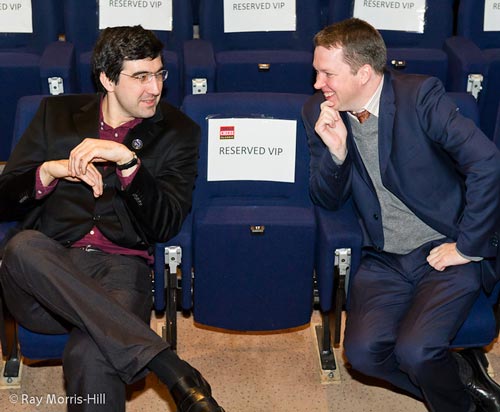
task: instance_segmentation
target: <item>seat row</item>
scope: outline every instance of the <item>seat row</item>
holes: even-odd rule
[[[486,1],[459,0],[458,15],[454,0],[406,2],[315,0],[287,0],[272,2],[244,2],[237,0],[200,0],[193,2],[183,0],[139,1],[84,2],[76,0],[32,0],[30,14],[21,8],[14,17],[31,17],[31,33],[5,33],[0,39],[0,83],[3,107],[0,113],[0,161],[7,159],[10,150],[15,104],[22,95],[91,92],[96,90],[90,71],[91,50],[101,28],[107,26],[139,23],[154,30],[166,47],[164,58],[169,74],[165,89],[165,98],[178,107],[185,95],[218,92],[280,92],[313,94],[314,72],[312,67],[313,35],[326,24],[354,16],[366,19],[379,29],[388,46],[388,65],[396,70],[434,75],[441,79],[449,91],[469,91],[478,98],[481,112],[481,127],[491,137],[493,132],[494,118],[500,97],[497,92],[500,80],[500,19],[494,3]],[[193,24],[197,20],[200,38],[193,39]],[[65,41],[57,41],[63,32]],[[19,18],[12,21],[25,21]]]
[[[336,340],[340,337],[340,314],[348,289],[349,272],[354,274],[360,261],[361,235],[351,204],[347,203],[340,211],[329,211],[313,206],[308,197],[309,154],[302,116],[312,116],[302,110],[309,95],[270,93],[214,93],[200,96],[186,96],[181,108],[200,125],[202,133],[198,177],[193,199],[193,208],[180,233],[168,242],[156,245],[154,273],[155,285],[155,309],[160,310],[167,308],[167,325],[166,338],[176,346],[176,316],[178,308],[192,312],[196,322],[214,327],[237,330],[273,330],[291,328],[309,323],[312,310],[314,291],[317,287],[320,309],[326,316],[318,341],[324,370],[330,371],[335,369],[330,340],[329,317],[333,309],[337,319]],[[492,307],[500,289],[498,285],[491,297],[481,294],[454,342],[453,346],[468,347],[487,345],[494,337],[496,332]],[[42,335],[20,328],[19,333],[22,353],[29,358],[58,357],[64,347],[65,336]],[[31,96],[20,99],[16,120],[16,137],[20,136],[34,114],[42,96]],[[475,99],[468,93],[450,93],[463,114],[478,122],[479,112]],[[500,145],[500,111],[495,141]]]

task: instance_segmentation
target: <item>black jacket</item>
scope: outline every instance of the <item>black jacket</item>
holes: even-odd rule
[[[100,95],[64,95],[49,97],[43,100],[34,118],[14,150],[0,178],[0,221],[20,220],[19,229],[34,229],[40,231],[64,245],[69,246],[84,236],[95,225],[114,243],[129,248],[151,250],[154,242],[164,242],[177,234],[191,206],[191,197],[197,170],[198,151],[200,132],[198,125],[173,106],[161,102],[154,117],[145,119],[126,136],[124,143],[129,149],[135,151],[141,161],[141,166],[131,184],[123,191],[113,165],[98,164],[97,168],[102,173],[105,186],[103,195],[95,200],[92,190],[85,183],[74,183],[61,179],[52,193],[40,200],[35,199],[36,170],[44,161],[68,158],[69,152],[85,138],[98,138]],[[133,148],[131,142],[138,138],[142,143],[141,149]]]

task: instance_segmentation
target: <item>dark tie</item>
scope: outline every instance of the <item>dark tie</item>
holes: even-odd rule
[[[370,115],[370,111],[369,113],[366,109],[364,110],[356,113],[354,112],[349,112],[357,118],[360,123],[362,123],[368,119]]]

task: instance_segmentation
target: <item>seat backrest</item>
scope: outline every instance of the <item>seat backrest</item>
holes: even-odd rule
[[[309,156],[304,127],[300,119],[301,107],[308,96],[297,94],[259,93],[214,93],[203,95],[191,95],[186,97],[183,104],[183,110],[201,126],[202,134],[198,175],[194,196],[194,203],[195,207],[206,204],[253,204],[257,205],[278,204],[286,204],[299,206],[310,205],[308,193],[308,178]],[[210,163],[208,151],[209,120],[218,118],[229,119],[227,126],[231,127],[231,118],[274,119],[283,119],[296,121],[295,131],[296,135],[290,137],[295,139],[295,168],[293,182],[253,180],[223,180],[208,180],[207,171]],[[241,160],[246,156],[256,160],[260,157],[276,158],[276,168],[281,167],[278,158],[286,155],[279,151],[280,147],[274,143],[259,143],[255,146],[248,142],[242,144],[249,148],[251,155],[239,152],[226,152],[237,161],[239,155]],[[238,130],[234,131],[234,143],[237,148]]]
[[[394,15],[388,14],[393,12],[402,13],[406,7],[410,8],[415,6],[416,2],[392,2],[395,8],[387,8],[388,18],[384,19],[383,9],[376,7],[377,2],[368,2],[361,0],[330,0],[329,17],[329,22],[334,23],[352,17],[361,17],[354,14],[356,2],[364,3],[366,12],[375,10],[381,17],[374,21],[363,16],[363,19],[374,25],[380,32],[388,47],[438,48],[441,48],[445,39],[453,34],[454,12],[454,0],[442,0],[436,1],[428,0],[425,2],[424,23],[423,34],[408,30],[389,30],[379,26],[373,22],[376,21],[386,21],[395,22]]]
[[[500,12],[498,3],[489,3],[489,9],[485,9],[485,0],[460,0],[458,9],[457,20],[457,34],[465,37],[473,41],[480,49],[500,48],[500,23],[496,23],[497,30],[485,30],[485,17],[494,16],[500,16]],[[497,7],[496,11],[490,8]]]
[[[33,95],[29,96],[24,96],[19,99],[16,109],[16,113],[14,123],[14,127],[12,141],[11,150],[13,150],[33,118],[42,100],[46,96],[42,95]]]
[[[284,31],[236,32],[226,33],[224,27],[225,21],[224,0],[200,0],[199,19],[200,38],[212,42],[215,51],[228,50],[262,50],[283,49],[311,51],[313,46],[312,38],[321,28],[321,8],[319,0],[296,0],[296,31]],[[280,6],[280,2],[257,3],[272,8]],[[240,3],[240,6],[254,4],[248,3],[234,2],[236,5]],[[241,10],[242,14],[249,10]]]
[[[92,50],[99,35],[99,13],[98,2],[93,1],[69,0],[65,0],[64,13],[64,20],[65,24],[66,40],[74,44],[75,48],[77,54]],[[155,34],[164,44],[166,50],[172,50],[177,51],[181,50],[183,42],[193,37],[193,20],[192,5],[190,1],[182,0],[172,0],[172,31],[164,31],[154,30]],[[147,28],[147,22],[143,22],[144,27]]]
[[[62,33],[63,25],[61,0],[31,0],[32,16],[32,25],[33,31],[30,33],[11,33],[3,32],[3,28],[0,26],[0,52],[11,51],[20,51],[41,54],[46,46],[50,43],[58,40],[58,36]],[[10,2],[6,2],[2,5],[9,8],[19,6],[22,11],[21,3]]]

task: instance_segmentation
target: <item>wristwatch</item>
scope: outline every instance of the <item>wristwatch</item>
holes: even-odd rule
[[[117,163],[116,168],[119,170],[125,170],[137,165],[138,161],[138,158],[136,154],[134,152],[133,154],[133,158],[128,162],[120,165],[118,164]]]

